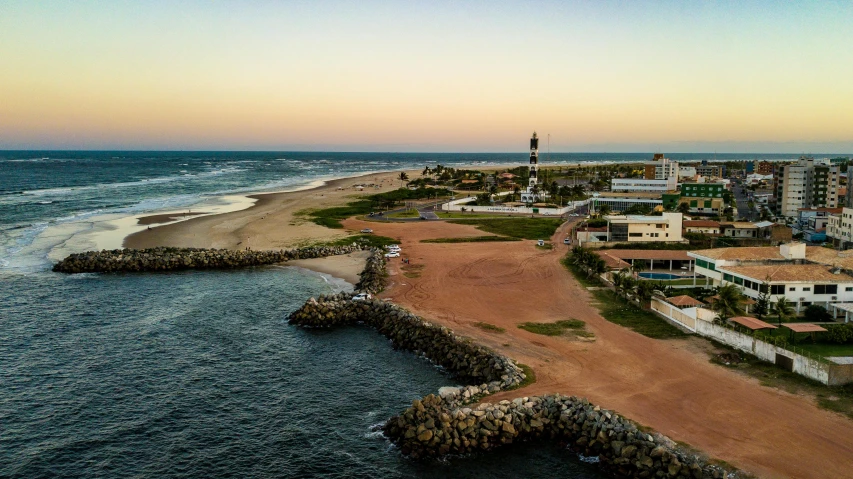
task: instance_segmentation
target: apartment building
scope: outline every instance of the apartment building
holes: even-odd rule
[[[831,165],[829,160],[818,160],[808,157],[801,157],[796,163],[779,166],[774,181],[774,198],[780,214],[789,217],[797,216],[798,210],[802,208],[836,208],[839,204],[839,199],[838,191],[840,179],[839,167]]]

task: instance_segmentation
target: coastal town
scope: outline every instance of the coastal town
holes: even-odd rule
[[[685,164],[654,154],[644,163],[552,165],[540,153],[537,133],[530,137],[528,158],[520,165],[449,167],[443,165],[336,180],[313,190],[255,196],[258,204],[244,211],[185,219],[135,233],[124,241],[129,249],[72,255],[53,268],[70,273],[232,268],[291,262],[307,268],[349,278],[336,260],[371,257],[354,293],[311,299],[290,317],[293,324],[311,327],[370,324],[402,348],[416,351],[452,372],[469,386],[442,388],[384,424],[385,433],[412,457],[437,457],[485,450],[536,437],[563,437],[578,454],[599,457],[603,469],[618,477],[663,472],[665,477],[723,477],[736,469],[718,468],[707,457],[725,460],[747,473],[761,476],[844,477],[853,404],[853,256],[835,236],[823,236],[834,217],[847,226],[846,158]],[[617,440],[601,438],[585,417],[598,414],[599,405],[628,419],[608,425],[619,431]],[[698,456],[672,445],[673,439],[702,451]],[[791,191],[803,191],[796,209],[788,205]],[[313,198],[315,208],[299,208],[296,199]],[[646,436],[633,424],[644,424],[656,433]],[[468,355],[480,357],[476,366],[460,359]],[[804,186],[790,186],[796,171]],[[576,411],[569,418],[559,415],[560,408]],[[203,231],[213,235],[197,242]],[[205,250],[215,244],[226,250]]]

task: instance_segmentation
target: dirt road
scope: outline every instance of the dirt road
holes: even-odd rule
[[[344,224],[352,230],[370,227],[378,234],[399,238],[404,254],[414,266],[423,266],[404,277],[396,260],[389,267],[393,284],[384,295],[420,314],[477,340],[535,369],[538,381],[524,390],[504,393],[489,400],[548,393],[558,393],[581,396],[716,457],[761,477],[853,478],[853,421],[816,407],[810,399],[759,385],[757,381],[710,363],[702,349],[706,341],[694,338],[683,340],[653,340],[602,319],[589,293],[558,263],[569,247],[562,244],[563,231],[555,233],[553,250],[536,249],[533,242],[429,244],[418,242],[425,238],[484,235],[473,227],[437,222],[399,224],[365,223],[350,219]],[[595,342],[570,341],[563,338],[537,335],[517,328],[517,324],[528,321],[545,322],[573,318],[582,320],[595,335]],[[506,329],[504,333],[487,332],[473,325],[480,320]]]

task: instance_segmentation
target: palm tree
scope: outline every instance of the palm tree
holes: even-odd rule
[[[688,215],[690,212],[690,207],[688,203],[685,202],[678,204],[677,211],[683,214],[684,215]]]
[[[401,172],[398,177],[401,181],[401,188],[403,188],[403,182],[406,182],[409,178],[406,172]]]
[[[742,308],[743,295],[735,284],[727,284],[718,288],[717,293],[718,299],[712,304],[712,309],[717,312],[720,319],[725,320],[743,314],[743,306]]]
[[[642,300],[650,300],[651,296],[655,289],[653,284],[649,281],[638,281],[635,288],[638,297]]]
[[[604,204],[604,205],[599,206],[598,212],[598,216],[601,217],[608,215],[611,211],[609,205]]]
[[[424,170],[422,171],[421,175],[424,176],[430,175],[432,172],[432,171],[429,166],[426,166]]]
[[[793,314],[793,306],[784,296],[780,296],[774,305],[773,310],[777,316],[778,320],[778,325],[781,326],[782,322]]]

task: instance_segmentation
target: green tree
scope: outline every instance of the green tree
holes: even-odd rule
[[[712,309],[717,312],[720,319],[725,320],[743,314],[743,309],[742,304],[743,300],[743,296],[738,287],[733,284],[727,284],[718,288],[717,293],[718,298],[712,305]]]
[[[687,202],[683,202],[678,205],[677,210],[679,212],[683,214],[684,215],[688,215],[690,212],[690,207],[688,203]]]
[[[766,281],[761,285],[758,297],[755,304],[753,308],[753,314],[759,319],[763,320],[766,315],[770,312],[769,289],[769,285]]]
[[[400,172],[399,176],[398,177],[401,181],[401,188],[403,187],[403,183],[406,182],[409,178],[406,172]]]
[[[779,326],[790,317],[793,313],[793,307],[789,301],[783,296],[780,296],[774,305],[773,310],[777,317]]]

